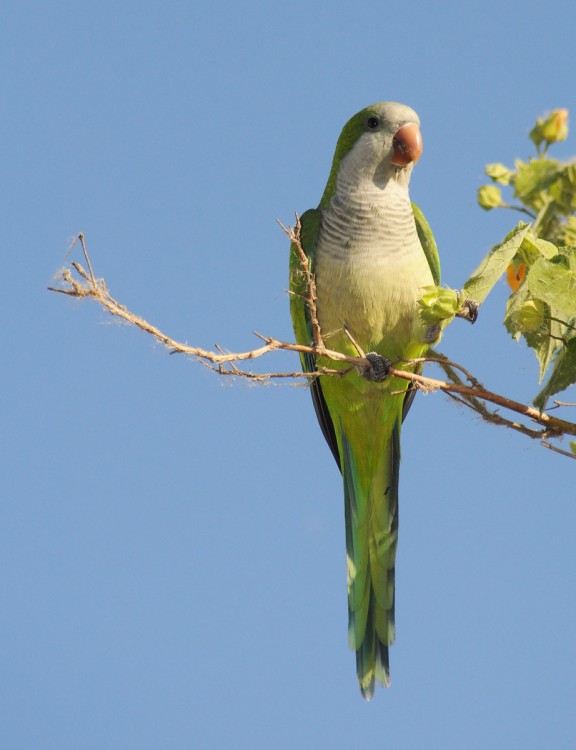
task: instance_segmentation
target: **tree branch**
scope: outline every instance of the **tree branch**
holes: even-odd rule
[[[287,228],[277,219],[277,222],[290,240],[295,245],[300,263],[306,282],[306,290],[305,299],[310,315],[310,321],[312,330],[314,346],[319,349],[324,347],[323,341],[317,314],[317,295],[315,278],[310,271],[310,266],[308,258],[301,244],[301,223],[298,213],[295,213],[296,226]]]
[[[246,378],[260,382],[276,379],[312,379],[321,375],[343,377],[354,368],[364,372],[370,365],[363,356],[354,357],[326,348],[322,338],[316,310],[316,290],[314,277],[309,270],[307,258],[300,241],[300,222],[298,216],[295,229],[282,227],[297,248],[307,283],[306,301],[310,311],[315,344],[310,346],[285,342],[258,333],[254,334],[263,341],[263,345],[249,351],[229,353],[216,344],[216,352],[178,342],[128,309],[109,294],[104,278],[96,278],[87,250],[84,235],[80,233],[75,241],[80,243],[88,271],[79,263],[75,261],[58,273],[62,286],[48,288],[52,291],[78,298],[92,298],[113,316],[118,317],[152,336],[170,349],[170,353],[180,353],[195,357],[201,363],[219,374]],[[576,436],[576,425],[524,404],[485,389],[474,376],[458,364],[451,362],[441,354],[434,354],[414,360],[396,361],[394,365],[434,362],[442,367],[450,382],[425,376],[393,366],[389,375],[410,381],[417,387],[426,391],[440,390],[474,410],[490,423],[506,426],[534,439],[538,439],[547,447],[572,458],[576,456],[548,444],[548,438],[558,438],[564,435]],[[323,367],[312,373],[294,372],[278,372],[258,373],[241,369],[235,363],[257,359],[278,350],[309,354],[334,361],[347,363],[350,367],[342,370]],[[536,429],[503,417],[496,411],[491,411],[485,406],[487,402],[518,414],[541,427]],[[463,373],[468,385],[457,375],[456,370]]]

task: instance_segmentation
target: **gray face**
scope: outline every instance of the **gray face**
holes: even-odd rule
[[[391,102],[381,102],[365,108],[375,115],[375,118],[380,120],[379,124],[374,126],[374,131],[384,130],[392,135],[403,125],[410,122],[420,125],[420,120],[416,112],[410,107],[401,103]]]
[[[340,189],[356,189],[362,184],[365,189],[370,189],[370,185],[383,189],[392,180],[404,186],[408,185],[413,166],[413,155],[416,161],[421,151],[420,121],[416,112],[406,105],[394,102],[383,102],[369,106],[356,115],[346,124],[341,137],[344,141],[351,140],[354,144],[341,160],[338,181]],[[420,148],[415,155],[411,151],[411,146],[415,145],[414,138],[419,139]]]

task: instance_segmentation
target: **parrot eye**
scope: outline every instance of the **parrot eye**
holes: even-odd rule
[[[376,117],[375,116],[371,116],[367,119],[366,124],[369,129],[373,129],[377,128],[380,124],[380,120]]]

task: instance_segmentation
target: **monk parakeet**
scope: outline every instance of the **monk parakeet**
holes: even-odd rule
[[[350,370],[343,376],[323,375],[311,381],[311,392],[319,424],[343,476],[348,583],[349,643],[356,653],[357,674],[362,695],[368,700],[373,696],[375,683],[390,685],[388,648],[394,641],[394,583],[398,525],[398,487],[401,425],[414,395],[406,380],[385,376],[390,361],[420,357],[437,337],[437,328],[427,328],[418,317],[418,301],[423,287],[439,283],[439,264],[436,246],[430,229],[420,210],[410,202],[408,187],[413,168],[422,153],[418,114],[406,105],[386,101],[364,108],[346,123],[338,140],[329,178],[318,208],[304,212],[301,221],[301,241],[317,286],[317,315],[325,347],[358,357],[358,347],[367,354],[372,368],[363,372],[344,364],[306,354],[301,357],[303,369],[310,373],[323,366]],[[305,345],[313,342],[310,314],[306,301],[306,277],[293,244],[290,265],[291,312],[297,341]]]

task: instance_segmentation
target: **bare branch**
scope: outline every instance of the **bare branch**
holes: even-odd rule
[[[296,223],[295,228],[287,228],[277,219],[279,225],[287,235],[296,248],[301,267],[306,280],[306,292],[305,299],[309,312],[314,344],[316,348],[320,349],[324,348],[320,327],[317,314],[317,298],[315,278],[311,272],[308,258],[301,244],[301,223],[298,213],[295,213]]]
[[[306,302],[309,308],[315,344],[311,346],[285,342],[259,333],[255,334],[264,344],[249,351],[229,353],[216,343],[214,351],[187,345],[177,341],[129,310],[110,295],[104,280],[95,276],[82,233],[76,239],[81,245],[88,272],[76,260],[60,272],[61,287],[48,287],[51,291],[78,298],[92,298],[110,314],[121,319],[147,333],[170,349],[170,353],[179,353],[195,357],[198,361],[218,374],[246,378],[260,383],[276,379],[313,379],[320,376],[344,377],[353,369],[363,371],[370,365],[357,345],[359,356],[354,357],[326,348],[323,342],[316,310],[316,289],[314,277],[309,271],[308,260],[300,242],[300,222],[298,215],[295,230],[282,227],[297,248],[307,283]],[[486,421],[511,428],[531,438],[540,440],[544,446],[567,456],[574,455],[548,444],[548,438],[558,438],[564,435],[576,435],[576,424],[555,417],[547,413],[485,389],[469,371],[435,351],[429,356],[413,360],[399,360],[392,365],[406,364],[411,367],[422,362],[434,362],[441,366],[451,382],[429,377],[394,366],[390,368],[390,375],[410,381],[418,388],[428,391],[440,390],[477,412]],[[349,368],[341,369],[322,367],[311,373],[295,372],[277,372],[259,373],[240,369],[236,363],[257,359],[277,350],[311,354],[315,357],[349,364]],[[486,403],[517,413],[540,427],[540,430],[502,416],[496,411],[488,410]],[[469,382],[464,383],[455,370],[460,371]]]
[[[487,401],[522,415],[544,426],[548,435],[557,436],[563,434],[576,435],[576,424],[571,423],[551,416],[545,412],[541,412],[537,409],[487,390],[482,385],[469,386],[457,383],[451,383],[422,376],[415,373],[400,371],[390,367],[390,374],[397,377],[402,377],[432,390],[441,390],[451,394],[459,394],[463,396]],[[543,438],[543,433],[537,436]],[[468,404],[467,399],[463,402]]]
[[[561,449],[551,444],[547,440],[542,440],[541,444],[545,447],[555,452],[572,459],[576,459],[576,454]]]

